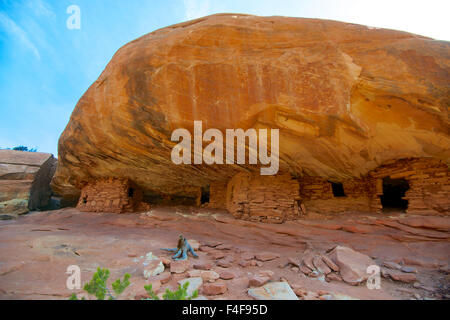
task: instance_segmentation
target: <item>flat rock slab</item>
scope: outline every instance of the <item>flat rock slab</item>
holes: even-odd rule
[[[266,261],[270,261],[275,259],[279,257],[279,255],[274,253],[268,252],[262,252],[264,253],[256,254],[255,257],[257,260],[265,262]]]
[[[226,293],[228,289],[226,284],[221,282],[216,282],[218,283],[209,283],[204,285],[202,293],[206,295],[218,295]]]
[[[270,282],[261,287],[256,288],[252,288],[248,290],[248,294],[252,297],[258,300],[298,300],[297,296],[287,282]]]
[[[190,266],[190,262],[187,260],[178,260],[176,261],[172,261],[170,265],[170,272],[173,273],[182,273],[186,272],[189,268]]]

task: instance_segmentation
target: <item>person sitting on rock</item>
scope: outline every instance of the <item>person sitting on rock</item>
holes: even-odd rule
[[[162,250],[165,250],[171,252],[175,252],[175,254],[172,258],[175,260],[186,260],[187,258],[187,253],[189,252],[191,253],[193,257],[198,258],[198,256],[194,251],[194,250],[188,242],[186,238],[181,234],[180,233],[177,248],[162,248]]]

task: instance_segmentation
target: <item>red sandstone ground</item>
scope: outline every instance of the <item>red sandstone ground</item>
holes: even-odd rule
[[[231,280],[216,280],[227,283],[228,291],[224,294],[206,297],[210,299],[251,299],[247,293],[249,275],[265,270],[274,271],[274,281],[283,278],[294,288],[312,293],[307,297],[313,297],[327,292],[338,298],[381,299],[449,299],[449,288],[450,218],[410,216],[397,213],[372,215],[352,214],[340,215],[287,222],[281,225],[267,224],[237,220],[224,212],[201,208],[169,207],[163,208],[153,208],[149,213],[135,214],[83,213],[71,207],[57,211],[37,212],[22,216],[15,220],[0,221],[0,299],[68,299],[72,292],[66,288],[66,268],[70,265],[79,265],[82,272],[82,283],[88,282],[98,266],[111,269],[111,281],[127,272],[132,275],[130,287],[121,295],[120,299],[133,299],[144,292],[143,287],[146,282],[135,258],[150,252],[160,257],[170,256],[159,248],[176,246],[177,237],[181,232],[189,239],[196,239],[203,245],[213,241],[229,245],[219,250],[235,259],[230,268],[217,267],[211,254],[198,249],[199,259],[189,258],[191,265],[206,262],[212,262],[212,270],[219,271],[226,270],[234,274],[235,278]],[[409,284],[382,278],[380,290],[370,290],[364,285],[352,286],[340,281],[327,282],[308,277],[291,266],[285,266],[289,258],[300,259],[308,246],[321,253],[337,244],[351,248],[372,257],[379,266],[388,261],[417,268],[417,281]],[[272,252],[278,254],[279,258],[265,262],[260,266],[243,267],[238,264],[245,253],[257,254],[262,252]],[[174,289],[178,281],[188,276],[184,274],[172,274],[171,280],[161,286],[161,292],[167,287]]]

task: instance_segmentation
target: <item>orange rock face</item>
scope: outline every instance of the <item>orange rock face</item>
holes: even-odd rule
[[[170,140],[173,130],[184,127],[192,132],[194,120],[203,120],[203,128],[231,129],[266,128],[280,130],[280,172],[299,177],[306,175],[342,181],[363,176],[386,162],[409,157],[433,157],[448,165],[450,157],[450,141],[448,116],[450,72],[450,44],[407,33],[325,20],[222,14],[207,17],[157,30],[133,41],[118,50],[99,78],[80,99],[59,142],[59,162],[53,185],[55,192],[67,196],[76,196],[87,182],[100,178],[117,177],[132,180],[145,192],[198,197],[199,189],[211,184],[227,182],[238,173],[259,172],[257,165],[174,165],[171,160],[171,152],[176,143]]]

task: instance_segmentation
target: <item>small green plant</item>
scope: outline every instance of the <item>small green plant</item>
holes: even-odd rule
[[[119,295],[129,286],[130,282],[129,283],[130,274],[125,273],[123,280],[118,279],[112,283],[112,288],[116,296],[112,294],[110,289],[107,286],[107,281],[109,277],[110,271],[107,269],[98,268],[96,273],[95,273],[90,281],[84,285],[83,289],[90,294],[95,296],[99,300],[104,300],[107,295],[109,300],[115,300],[117,295]],[[73,293],[69,300],[78,300],[77,296]]]
[[[198,290],[195,290],[192,295],[192,296],[189,297],[187,293],[187,289],[189,285],[189,282],[186,282],[182,287],[180,284],[177,291],[172,291],[167,288],[166,291],[163,295],[163,300],[190,300],[198,297]],[[152,285],[151,284],[149,285],[145,285],[144,288],[147,292],[150,298],[150,300],[160,300],[158,296],[156,294],[152,289]]]

